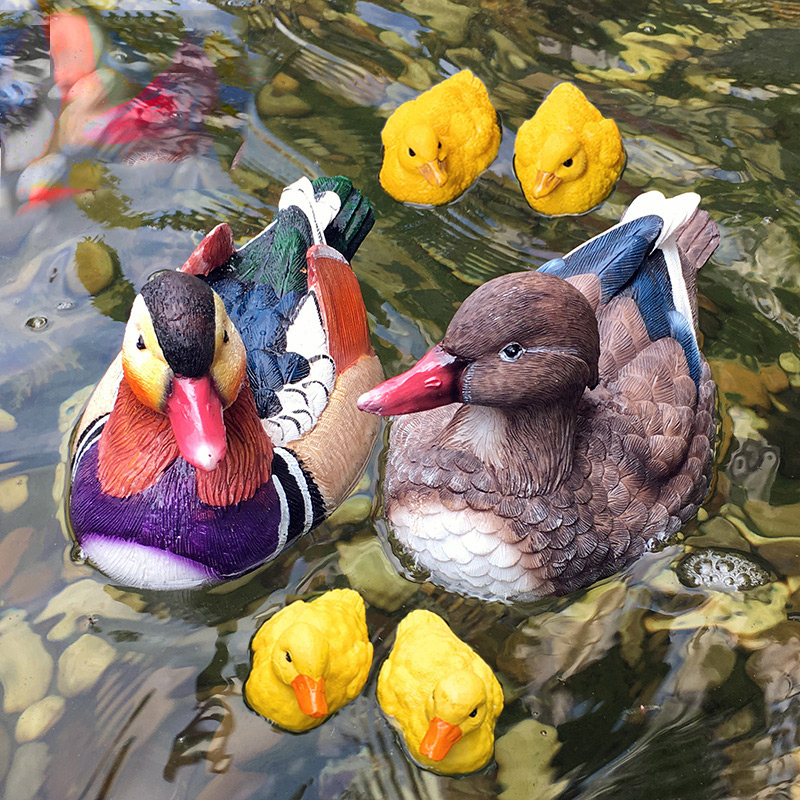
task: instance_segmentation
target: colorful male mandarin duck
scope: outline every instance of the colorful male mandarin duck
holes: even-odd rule
[[[382,131],[383,161],[379,177],[382,187],[397,201],[431,205],[447,203],[462,194],[494,160],[499,148],[502,130],[497,113],[491,104],[484,84],[467,69],[454,75],[415,98],[399,106],[386,123]]]
[[[207,235],[180,270],[157,273],[135,298],[120,353],[92,395],[74,436],[70,516],[75,537],[84,556],[113,580],[131,586],[159,589],[182,588],[233,579],[276,557],[287,545],[319,522],[341,502],[362,474],[377,436],[378,425],[356,409],[355,398],[384,377],[370,345],[365,310],[356,278],[348,263],[373,223],[372,207],[345,178],[302,179],[283,191],[275,222],[237,251],[230,228],[224,223]]]
[[[402,731],[406,745],[413,759],[430,770],[444,774],[462,774],[476,771],[486,765],[493,755],[495,722],[503,707],[502,689],[490,668],[477,653],[455,636],[443,619],[432,612],[418,609],[411,612],[398,626],[395,643],[379,674],[377,689],[378,702],[391,721]]]
[[[696,273],[717,246],[718,232],[706,213],[697,210],[699,196],[690,192],[667,201],[658,191],[638,196],[619,224],[535,272],[512,273],[489,281],[466,299],[453,318],[442,341],[409,371],[380,385],[359,399],[359,407],[375,414],[401,415],[392,425],[384,488],[385,510],[398,539],[437,582],[464,593],[501,599],[527,599],[568,593],[614,573],[675,532],[697,511],[710,482],[715,426],[715,386],[696,339]]]
[[[625,164],[625,154],[617,126],[613,119],[604,118],[577,87],[567,82],[556,86],[548,95],[533,117],[520,126],[515,143],[514,168],[528,203],[539,213],[554,216],[586,213],[600,203],[613,191]]]
[[[283,609],[262,625],[252,642],[253,666],[244,688],[247,701],[255,711],[284,728],[294,731],[305,731],[320,725],[326,718],[358,696],[365,683],[372,662],[373,648],[368,638],[364,601],[353,589],[334,589],[309,602],[297,601]]]

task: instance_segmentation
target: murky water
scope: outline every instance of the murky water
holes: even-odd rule
[[[798,774],[800,507],[800,303],[798,257],[800,250],[800,4],[793,2],[548,2],[418,0],[366,2],[222,0],[94,0],[79,11],[89,22],[107,94],[123,103],[192,47],[193,90],[169,134],[87,153],[67,141],[50,161],[38,160],[59,112],[44,27],[49,12],[30,0],[5,0],[0,17],[3,171],[0,187],[0,531],[0,675],[5,713],[0,720],[0,783],[8,800],[324,798],[650,798],[779,797]],[[184,595],[123,591],[72,560],[62,520],[65,443],[82,403],[117,351],[134,290],[156,269],[178,267],[204,232],[225,219],[242,242],[272,217],[282,187],[302,175],[347,175],[373,201],[378,222],[355,259],[379,354],[389,375],[409,365],[440,337],[456,306],[475,285],[502,273],[537,266],[611,224],[640,190],[697,191],[722,231],[722,245],[700,275],[703,344],[721,391],[717,480],[699,521],[686,527],[684,542],[644,558],[626,573],[572,597],[520,607],[480,603],[401,577],[378,512],[379,452],[355,496],[335,516],[258,574],[236,586]],[[463,780],[435,777],[410,763],[375,703],[375,679],[399,619],[417,606],[435,610],[496,669],[508,701],[499,722],[497,763]],[[264,618],[291,599],[349,584],[366,598],[376,663],[362,696],[315,731],[298,736],[280,732],[249,710],[241,698],[251,636]],[[498,160],[461,201],[434,210],[401,207],[378,184],[381,125],[397,104],[464,66],[483,78],[506,126]],[[555,81],[575,80],[599,108],[619,121],[629,162],[614,195],[595,212],[579,218],[543,219],[529,211],[512,173],[513,136]],[[737,553],[751,554],[762,587],[729,579]],[[64,194],[36,204],[29,186],[47,170]],[[723,552],[678,565],[687,552],[707,546]]]

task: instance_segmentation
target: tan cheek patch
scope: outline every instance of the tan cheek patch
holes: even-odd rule
[[[127,325],[122,348],[122,364],[125,377],[136,397],[145,405],[157,411],[163,411],[167,391],[172,377],[172,373],[165,360],[156,336],[149,313],[141,296],[137,296]],[[141,349],[137,346],[140,336],[145,345],[145,349]]]
[[[210,372],[225,407],[231,405],[236,399],[245,378],[246,368],[246,353],[244,345],[238,332],[227,316],[220,298],[215,295],[215,309],[218,322],[216,333],[216,347],[214,360]],[[228,334],[228,342],[224,341],[224,332]]]

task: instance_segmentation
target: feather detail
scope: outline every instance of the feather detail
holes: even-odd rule
[[[252,393],[246,383],[234,403],[223,413],[227,438],[227,449],[226,456],[213,472],[196,471],[199,500],[209,505],[226,507],[251,498],[260,487],[270,479],[273,447],[260,422]]]
[[[235,251],[233,232],[227,223],[221,223],[206,235],[187,259],[180,271],[194,275],[206,275],[229,260]]]
[[[316,245],[308,249],[307,256],[309,290],[315,293],[319,304],[328,338],[329,353],[334,360],[338,374],[363,355],[372,354],[365,308],[357,278],[346,259],[337,251],[327,245]]]
[[[103,492],[114,497],[124,498],[136,494],[153,485],[180,453],[167,417],[145,406],[136,398],[124,377],[120,383],[116,401],[100,438],[98,457],[98,479]]]

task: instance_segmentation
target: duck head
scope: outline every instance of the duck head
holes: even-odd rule
[[[538,157],[536,179],[530,192],[534,199],[539,199],[548,195],[563,183],[567,183],[579,179],[587,170],[588,162],[585,150],[579,136],[570,128],[553,134],[544,142]]]
[[[403,139],[399,146],[398,156],[401,166],[410,172],[417,172],[432,186],[443,187],[448,179],[446,165],[447,149],[431,125],[424,123],[417,123],[409,127],[406,131]]]
[[[595,314],[582,293],[562,278],[540,272],[526,272],[502,276],[486,283],[466,299],[453,318],[442,341],[408,371],[379,385],[359,398],[357,407],[370,413],[385,415],[403,414],[426,410],[454,402],[507,409],[576,402],[587,386],[593,389],[598,380],[599,338]]]
[[[123,339],[122,362],[124,376],[135,396],[142,404],[168,416],[181,456],[197,468],[210,473],[226,455],[226,435],[222,411],[234,402],[245,380],[246,354],[242,340],[229,318],[221,300],[204,281],[192,275],[175,271],[165,271],[151,278],[134,301]]]
[[[487,700],[485,685],[474,672],[465,669],[452,672],[439,681],[428,701],[425,709],[429,724],[419,746],[420,753],[433,761],[442,761],[447,755],[454,744],[480,727],[485,722],[487,711]]]
[[[283,631],[276,641],[272,654],[272,666],[277,677],[294,691],[301,711],[308,716],[315,718],[321,718],[328,715],[328,706],[325,691],[325,673],[329,660],[329,648],[327,640],[319,630],[308,624],[301,621],[292,624]]]

